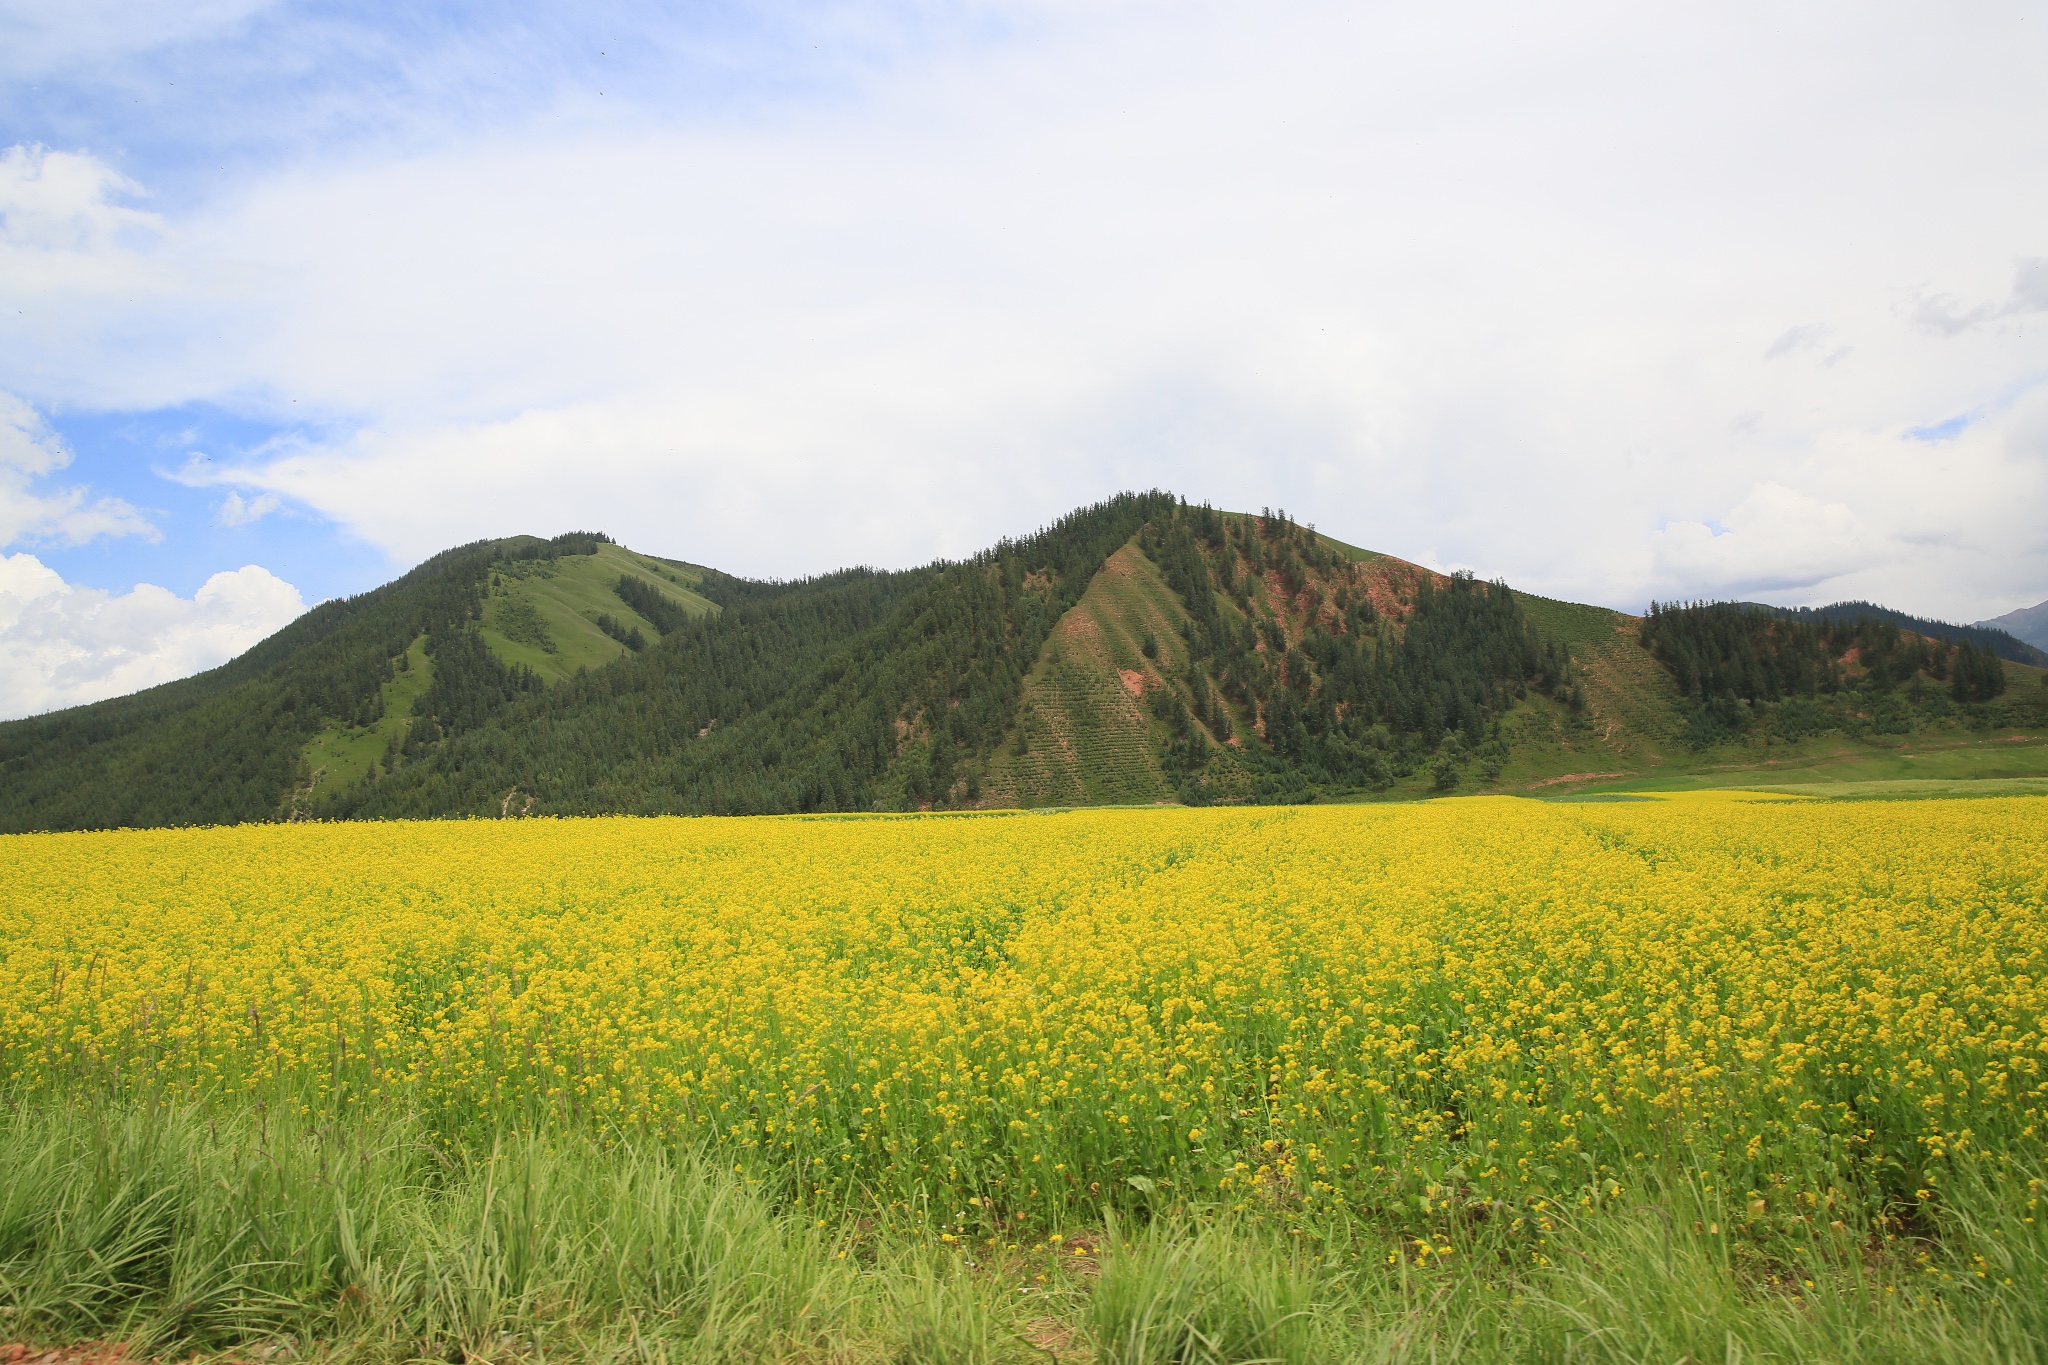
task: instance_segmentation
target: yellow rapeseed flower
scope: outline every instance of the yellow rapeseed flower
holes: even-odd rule
[[[1630,1161],[1676,1155],[1755,1195],[1747,1214],[1758,1226],[1810,1206],[1939,1184],[1929,1173],[1958,1162],[2040,1156],[2048,1113],[2048,802],[2026,798],[1881,804],[1754,802],[1721,796],[1609,805],[1554,805],[1505,798],[1398,806],[1085,812],[938,819],[586,820],[310,825],[0,838],[0,1081],[16,1094],[93,1086],[419,1109],[447,1132],[551,1120],[698,1140],[720,1148],[748,1178],[978,1220],[1059,1218],[1152,1187],[1249,1208],[1384,1207],[1432,1221],[1473,1200],[1611,1200]]]

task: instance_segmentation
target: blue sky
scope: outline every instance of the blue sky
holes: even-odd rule
[[[252,562],[263,564],[298,586],[309,603],[361,590],[387,577],[388,558],[379,548],[302,508],[282,509],[239,522],[223,514],[223,493],[174,478],[195,458],[232,460],[298,433],[296,427],[246,419],[219,406],[204,403],[140,412],[59,412],[52,423],[75,454],[61,478],[135,505],[159,531],[159,536],[102,536],[76,544],[59,541],[38,548],[38,556],[71,583],[117,592],[147,579],[187,597],[217,570]]]
[[[601,130],[618,122],[726,124],[765,117],[793,101],[814,105],[848,97],[853,77],[932,37],[993,40],[996,16],[929,15],[872,35],[819,9],[802,18],[764,6],[461,5],[408,7],[230,2],[123,29],[124,6],[64,19],[45,6],[26,6],[8,17],[36,33],[0,92],[0,125],[16,145],[85,150],[138,187],[125,201],[172,220],[259,179],[311,163],[426,152],[454,137],[535,122]],[[308,421],[287,394],[235,393],[155,407],[55,401],[42,414],[73,454],[60,479],[141,508],[159,535],[101,536],[77,545],[60,539],[36,546],[37,556],[70,583],[117,593],[145,579],[187,596],[221,568],[259,562],[299,587],[308,603],[373,587],[402,565],[374,544],[302,503],[256,517],[222,512],[223,491],[178,477],[196,463],[231,464],[332,435],[359,414],[325,411]]]
[[[1692,14],[1610,4],[1401,6],[1364,4],[318,5],[244,1],[0,4],[0,716],[87,699],[215,663],[318,599],[369,588],[436,550],[479,536],[595,527],[645,549],[763,575],[966,553],[1124,486],[1164,486],[1227,506],[1284,505],[1347,540],[1567,597],[1635,608],[1652,597],[1869,598],[1948,618],[1984,617],[2048,597],[2048,26],[2040,4],[1733,6]]]

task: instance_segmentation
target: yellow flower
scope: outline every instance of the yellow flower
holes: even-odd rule
[[[1713,793],[1618,805],[1562,805],[1498,798],[1426,805],[1084,812],[935,819],[591,820],[255,826],[0,837],[0,1081],[19,1093],[84,1086],[420,1109],[454,1132],[531,1119],[688,1135],[718,1148],[748,1180],[799,1179],[819,1196],[869,1194],[942,1217],[982,1209],[1045,1227],[1092,1215],[1140,1171],[1187,1193],[1269,1210],[1335,1202],[1445,1220],[1473,1199],[1528,1209],[1618,1198],[1617,1172],[1640,1151],[1718,1152],[1702,1188],[1764,1191],[1834,1211],[1877,1182],[1831,1185],[1813,1172],[1906,1166],[1929,1200],[1942,1170],[2036,1153],[2048,1110],[2048,803],[2026,798],[1877,804],[1766,802]]]

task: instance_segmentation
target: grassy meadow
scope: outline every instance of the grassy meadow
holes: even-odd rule
[[[737,820],[548,820],[268,826],[7,837],[0,858],[0,1333],[39,1342],[115,1337],[149,1353],[288,1358],[864,1360],[2035,1360],[2048,1358],[2048,1234],[2039,1223],[2048,1103],[2048,804],[2035,797],[1831,802],[1721,790],[1590,804],[1473,797],[1410,805]]]
[[[716,606],[693,591],[703,573],[606,543],[598,546],[593,554],[510,562],[499,568],[485,601],[481,629],[484,641],[500,660],[529,668],[550,683],[568,679],[582,669],[596,669],[621,657],[625,648],[595,625],[597,616],[608,615],[654,639],[662,632],[618,598],[613,586],[623,574],[656,588],[694,618],[713,612]]]

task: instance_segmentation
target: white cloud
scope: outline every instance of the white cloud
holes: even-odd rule
[[[302,613],[306,607],[297,589],[256,564],[212,575],[189,600],[155,585],[139,584],[123,595],[70,585],[31,554],[0,556],[0,720],[126,694],[218,665],[248,649]]]
[[[2048,311],[2048,256],[2022,259],[2017,263],[2011,299],[2004,310],[2009,316],[2022,316],[2037,312]]]
[[[1784,465],[1785,480],[1756,484],[1719,510],[1714,521],[1675,517],[1654,535],[1637,577],[1659,599],[1708,595],[1746,597],[1790,605],[1864,598],[1940,619],[1975,619],[1969,604],[2044,592],[2048,555],[2048,407],[2048,385],[2039,385],[1990,415],[1932,441],[1911,432],[1829,432],[1817,438],[1801,460]],[[1844,497],[1818,496],[1814,488],[1848,490]]]
[[[71,455],[62,440],[30,404],[12,395],[0,393],[0,466],[23,478],[44,475],[70,463]]]
[[[1949,294],[1917,297],[1910,314],[1914,325],[1931,334],[1943,337],[1953,337],[1969,330],[1998,315],[1996,310],[1989,304],[1982,303],[1966,308]]]
[[[1865,564],[1873,553],[1888,550],[1844,503],[1822,501],[1775,482],[1757,485],[1729,512],[1725,525],[1717,529],[1697,520],[1668,523],[1651,538],[1651,555],[1654,580],[1667,585],[1666,590],[1740,597],[1812,589]]]
[[[1928,332],[1944,337],[1952,337],[1986,323],[2008,318],[2023,318],[2031,314],[2048,310],[2048,257],[2023,258],[2016,262],[2010,294],[2003,304],[1983,302],[1967,307],[1948,294],[1915,296],[1910,314],[1915,325]]]
[[[99,292],[132,288],[152,269],[146,253],[164,229],[160,216],[120,202],[140,194],[142,187],[91,154],[54,151],[39,146],[17,145],[0,152],[0,288],[11,296],[26,297],[81,290]]]
[[[137,535],[153,541],[161,536],[143,513],[120,498],[92,496],[88,489],[78,486],[41,495],[33,490],[33,481],[70,464],[71,452],[31,405],[12,395],[0,391],[0,549],[22,541],[79,544],[103,536]]]
[[[8,42],[0,47],[0,70],[22,79],[82,62],[105,63],[110,57],[220,32],[270,4],[272,0],[68,0],[58,5],[39,0],[0,0],[0,28],[8,33]]]
[[[1830,335],[1831,329],[1821,324],[1803,324],[1789,329],[1777,338],[1765,351],[1765,359],[1769,360],[1821,347]]]
[[[307,432],[207,478],[236,492],[223,521],[283,496],[409,561],[474,535],[598,526],[644,547],[748,572],[784,574],[974,549],[1119,487],[1159,484],[1230,506],[1288,505],[1348,540],[1496,572],[1534,589],[1630,605],[1667,593],[1905,585],[1918,608],[1959,615],[2048,586],[2048,547],[1989,532],[2034,507],[2047,454],[2017,439],[2015,395],[2048,369],[2048,329],[2019,325],[2038,293],[2048,181],[2022,173],[2048,155],[2041,39],[1981,12],[1930,9],[1863,24],[1849,8],[1726,7],[1675,15],[1591,2],[1561,6],[996,7],[997,38],[909,44],[866,85],[711,119],[564,92],[529,122],[289,161],[186,213],[69,238],[71,284],[17,283],[46,319],[0,347],[0,380],[47,398],[117,409],[212,399]],[[1937,452],[1898,434],[1979,410],[1991,414]],[[87,174],[63,202],[120,208],[133,188]]]
[[[248,525],[279,509],[282,505],[281,499],[274,494],[259,494],[246,500],[238,492],[230,491],[216,509],[216,520],[219,525],[233,527]]]

